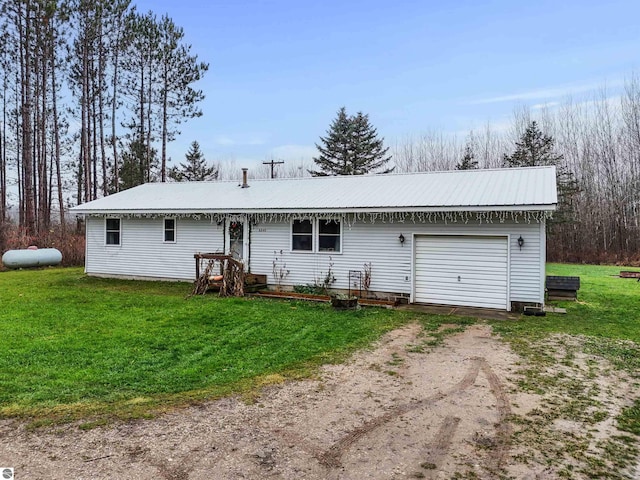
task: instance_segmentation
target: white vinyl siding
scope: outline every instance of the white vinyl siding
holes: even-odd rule
[[[401,293],[409,296],[412,291],[413,235],[425,235],[444,234],[449,235],[510,236],[509,301],[543,303],[544,257],[544,225],[538,223],[512,222],[481,224],[451,224],[377,223],[359,222],[351,226],[342,221],[342,254],[301,254],[297,252],[289,252],[285,249],[290,243],[291,228],[289,222],[259,224],[251,230],[251,269],[252,273],[267,274],[269,284],[275,284],[272,271],[275,251],[290,273],[282,282],[283,286],[303,285],[321,280],[331,264],[336,280],[332,287],[339,289],[348,289],[348,270],[363,270],[364,263],[372,263],[371,291]],[[521,251],[518,247],[517,239],[521,234],[525,242]],[[406,239],[403,245],[398,239],[401,233]]]
[[[250,272],[268,275],[268,284],[275,285],[273,273],[275,253],[290,272],[282,282],[282,286],[302,285],[321,281],[331,264],[336,280],[332,287],[347,290],[349,270],[364,270],[364,263],[371,263],[371,291],[411,295],[413,274],[413,235],[449,235],[501,236],[509,238],[509,299],[513,302],[544,302],[545,233],[544,224],[510,221],[491,223],[406,223],[360,222],[350,225],[346,221],[341,221],[341,253],[291,252],[290,248],[292,240],[291,221],[281,222],[268,222],[250,226]],[[224,247],[223,226],[204,218],[199,219],[179,218],[180,235],[176,237],[177,243],[163,243],[163,218],[151,219],[121,219],[121,246],[117,248],[105,246],[105,218],[87,218],[87,247],[86,270],[88,274],[133,276],[193,280],[195,273],[193,254],[197,252],[222,252]],[[525,243],[520,251],[517,239],[521,234]],[[404,245],[398,240],[401,233],[405,239]]]
[[[507,236],[470,236],[422,235],[415,237],[414,291],[414,302],[507,309],[508,289],[508,249]]]
[[[119,248],[105,246],[105,218],[86,218],[86,255],[85,270],[87,274],[193,280],[195,276],[195,261],[193,255],[198,252],[221,252],[223,248],[223,227],[205,218],[198,220],[185,218],[180,220],[180,234],[174,243],[164,243],[164,218],[148,219],[136,219],[124,218],[120,219],[121,235],[121,244]]]

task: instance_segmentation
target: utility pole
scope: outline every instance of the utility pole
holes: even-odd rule
[[[270,178],[273,179],[275,178],[274,166],[279,164],[283,164],[286,162],[282,161],[275,161],[273,158],[271,161],[267,162],[261,162],[266,165],[270,165],[271,169],[271,174]]]

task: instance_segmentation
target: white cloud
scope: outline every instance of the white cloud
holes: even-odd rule
[[[578,85],[566,85],[546,88],[536,89],[524,92],[509,94],[481,99],[469,102],[472,105],[520,101],[554,99],[582,93],[593,92],[603,88],[614,88],[623,86],[624,82],[621,78],[612,82],[605,82],[601,81]]]
[[[533,110],[542,110],[542,109],[555,107],[560,105],[560,102],[554,101],[550,102],[547,102],[534,104],[529,107]]]

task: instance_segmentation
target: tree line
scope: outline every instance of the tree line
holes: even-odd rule
[[[56,220],[63,230],[66,203],[81,203],[149,181],[165,181],[169,172],[167,165],[167,144],[176,138],[180,123],[202,114],[198,104],[205,96],[194,85],[208,69],[208,65],[198,59],[184,39],[184,31],[167,16],[138,12],[129,0],[1,0],[0,8],[0,225],[8,220],[9,195],[15,191],[18,221],[27,236],[42,235]],[[74,192],[71,200],[66,192]]]
[[[640,81],[633,75],[625,83],[621,93],[613,95],[604,88],[588,99],[577,101],[568,97],[561,104],[535,109],[523,106],[514,111],[508,126],[500,129],[488,122],[484,127],[470,132],[462,139],[440,132],[432,131],[398,140],[391,149],[397,172],[451,170],[470,160],[478,168],[500,168],[505,166],[505,158],[514,154],[534,120],[540,133],[552,141],[552,157],[562,176],[559,180],[559,192],[567,201],[549,224],[547,246],[549,259],[553,261],[640,264]]]
[[[231,161],[208,164],[195,141],[180,166],[168,168],[167,145],[177,136],[180,123],[202,114],[199,104],[205,95],[195,85],[209,67],[198,59],[184,39],[184,31],[167,16],[139,12],[128,0],[0,0],[0,236],[8,221],[10,204],[15,205],[18,226],[26,237],[41,236],[56,224],[64,231],[67,205],[85,202],[149,181],[236,179],[239,168]],[[428,131],[396,140],[386,147],[365,113],[349,115],[343,107],[317,144],[318,154],[311,163],[307,158],[276,167],[278,177],[443,170],[500,167],[523,164],[522,148],[536,139],[548,147],[548,156],[538,161],[559,167],[562,207],[549,226],[549,259],[593,262],[640,261],[640,81],[632,75],[620,96],[612,96],[604,90],[587,101],[566,100],[563,104],[534,109],[517,108],[508,126],[487,124],[468,133],[465,138],[437,131]],[[253,178],[270,178],[268,166],[251,171]],[[341,148],[342,157],[331,158],[329,149]]]
[[[640,80],[632,75],[619,96],[612,96],[604,89],[590,99],[577,102],[569,98],[562,104],[533,110],[524,106],[515,110],[508,128],[496,129],[489,122],[480,130],[470,131],[464,139],[434,131],[396,141],[389,156],[372,125],[365,128],[368,133],[356,148],[351,145],[354,139],[344,132],[354,131],[353,120],[363,115],[348,116],[342,108],[317,146],[319,154],[312,161],[318,170],[304,169],[311,175],[401,172],[440,171],[459,169],[516,167],[546,165],[556,165],[559,201],[558,208],[549,222],[547,248],[548,259],[554,261],[601,263],[640,263]],[[350,157],[364,148],[370,156],[355,155],[358,159]]]

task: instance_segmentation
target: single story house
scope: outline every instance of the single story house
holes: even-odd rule
[[[86,218],[86,274],[128,278],[193,280],[195,276],[194,254],[200,252],[230,253],[243,261],[248,272],[267,275],[269,285],[285,288],[328,281],[334,289],[348,290],[350,271],[366,272],[369,293],[382,297],[405,296],[410,302],[483,307],[508,310],[529,304],[543,305],[545,272],[545,224],[557,205],[556,174],[554,166],[421,173],[256,180],[240,182],[149,183],[75,207],[71,211]]]

